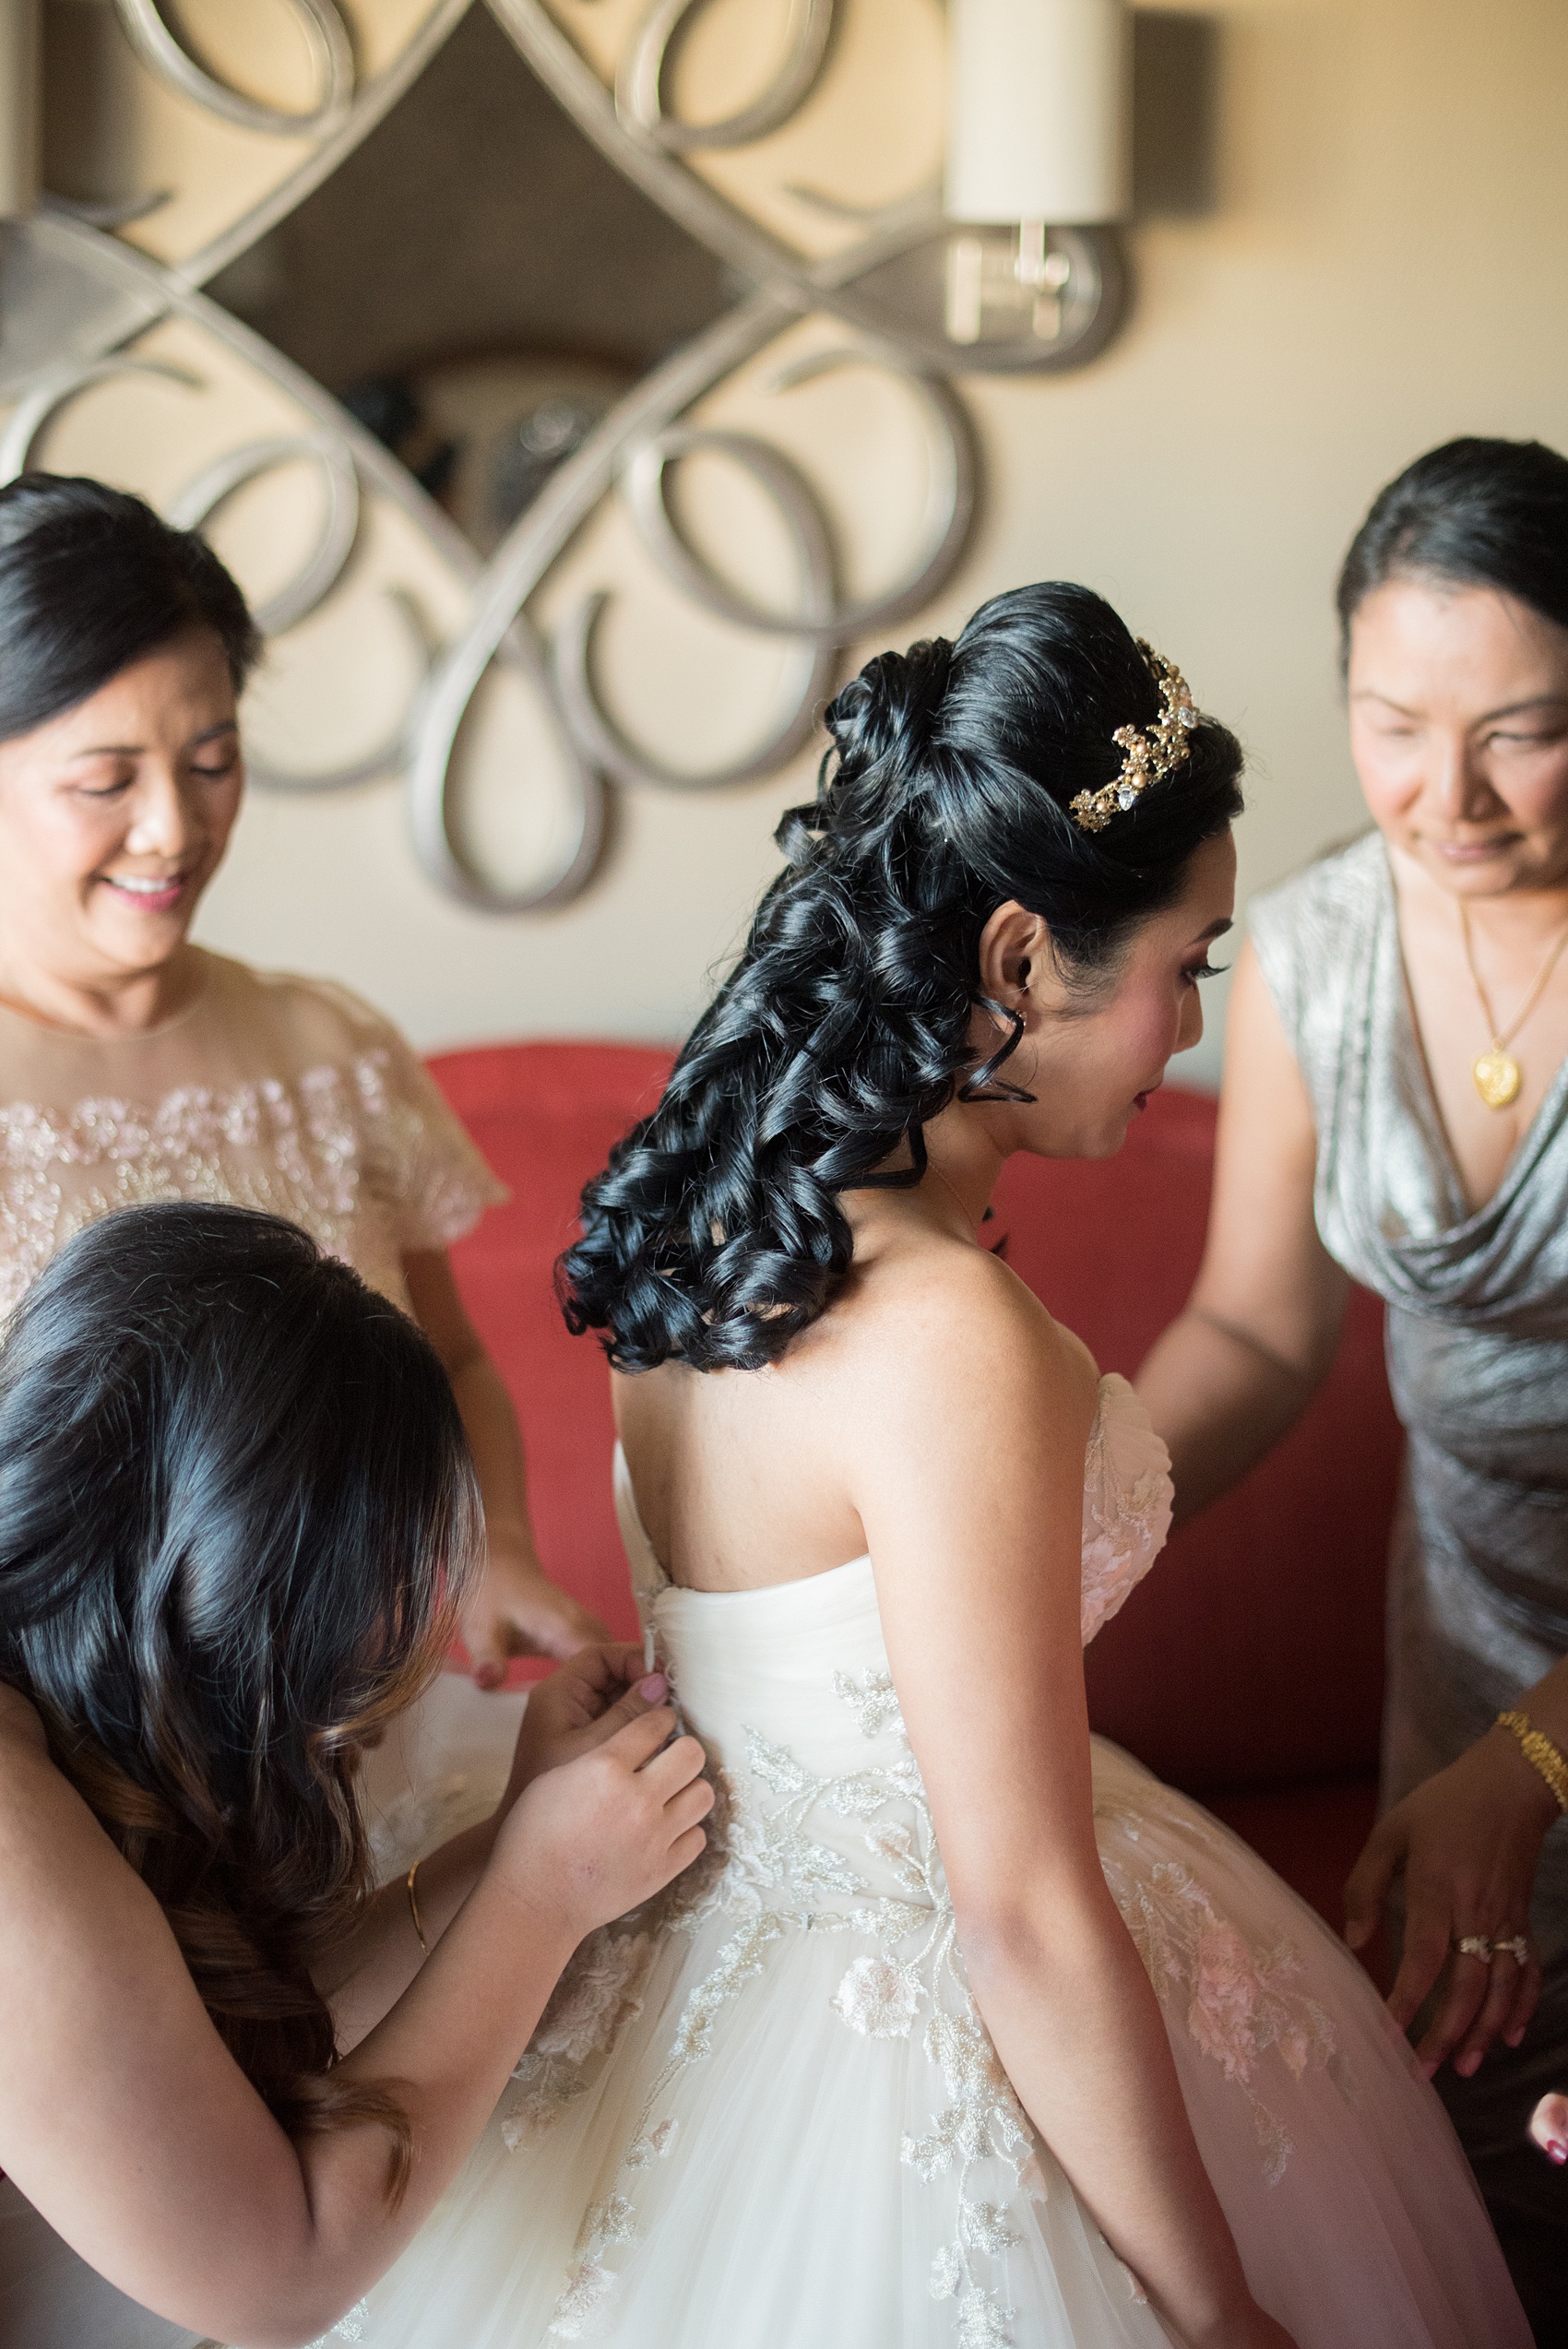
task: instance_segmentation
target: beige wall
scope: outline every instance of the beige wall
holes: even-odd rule
[[[1136,291],[1130,325],[1100,362],[1058,381],[972,381],[967,387],[986,452],[987,507],[968,559],[924,624],[950,631],[990,592],[1034,576],[1077,576],[1108,592],[1134,625],[1181,661],[1203,701],[1240,729],[1252,754],[1251,805],[1241,831],[1243,895],[1358,825],[1337,700],[1329,598],[1337,557],[1377,485],[1418,450],[1461,431],[1537,435],[1568,445],[1568,7],[1554,0],[1235,0],[1219,12],[1217,208],[1207,218],[1147,223],[1132,234]],[[810,762],[766,785],[695,799],[643,793],[624,797],[606,868],[577,905],[540,918],[487,919],[441,899],[416,872],[393,785],[313,803],[254,798],[202,919],[207,941],[257,960],[339,974],[384,1005],[424,1045],[522,1034],[674,1036],[690,1018],[774,861],[769,835],[780,809],[810,789]],[[626,708],[662,746],[740,731],[758,683],[728,710],[715,682],[728,656],[758,658],[681,609],[626,620]],[[896,540],[899,466],[870,395],[846,377],[818,416],[851,495],[861,462],[877,455],[886,506],[863,515],[866,535]],[[593,533],[572,561],[588,581]]]

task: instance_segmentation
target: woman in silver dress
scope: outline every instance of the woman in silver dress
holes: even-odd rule
[[[1390,1901],[1403,1913],[1403,1953],[1390,2004],[1450,2105],[1542,2344],[1568,2343],[1568,2192],[1526,2137],[1533,2105],[1568,2072],[1568,460],[1540,445],[1468,439],[1429,452],[1380,494],[1352,546],[1338,584],[1353,753],[1376,828],[1254,902],[1233,993],[1208,1249],[1191,1300],[1146,1361],[1138,1385],[1173,1454],[1178,1512],[1189,1514],[1239,1478],[1297,1418],[1328,1370],[1352,1277],[1384,1297],[1393,1394],[1409,1441],[1393,1556],[1383,1816],[1347,1887],[1348,1939],[1362,1947]]]

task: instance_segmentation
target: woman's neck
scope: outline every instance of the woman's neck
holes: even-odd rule
[[[953,1103],[925,1127],[926,1170],[920,1183],[908,1188],[871,1187],[843,1193],[843,1203],[857,1233],[888,1214],[904,1222],[914,1218],[953,1237],[974,1242],[1006,1155],[971,1104]],[[909,1164],[908,1154],[901,1152],[896,1164]]]
[[[200,952],[185,942],[164,962],[146,970],[89,979],[58,972],[21,957],[0,955],[0,1002],[42,1025],[105,1040],[145,1033],[172,1018],[193,1000],[201,983]]]

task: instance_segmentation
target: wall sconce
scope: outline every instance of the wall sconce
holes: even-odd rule
[[[0,0],[0,218],[18,218],[32,212],[39,199],[41,160],[41,45],[40,0]]]
[[[948,119],[945,208],[947,219],[990,232],[953,237],[947,250],[946,329],[963,346],[1007,334],[1048,347],[1060,339],[1075,263],[1075,238],[1053,239],[1052,230],[1105,226],[1124,217],[1130,202],[1131,23],[1125,0],[949,0]]]

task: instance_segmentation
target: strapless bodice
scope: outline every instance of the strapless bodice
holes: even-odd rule
[[[618,1443],[614,1454],[615,1505],[640,1616],[686,1654],[717,1660],[729,1651],[739,1667],[754,1672],[786,1649],[817,1636],[834,1646],[871,1620],[877,1649],[882,1649],[870,1555],[800,1580],[731,1592],[699,1592],[672,1584],[643,1528],[624,1452]],[[1172,1492],[1168,1452],[1128,1380],[1113,1372],[1099,1379],[1098,1408],[1087,1447],[1082,1520],[1082,1638],[1087,1644],[1151,1567],[1170,1528]]]
[[[704,1741],[736,1809],[726,1828],[732,1863],[755,1862],[774,1882],[788,1879],[809,1906],[909,1895],[910,1857],[930,1839],[922,1790],[900,1716],[882,1631],[871,1557],[794,1581],[727,1593],[678,1587],[665,1572],[642,1526],[624,1454],[616,1448],[614,1496],[640,1614],[670,1678],[684,1721]],[[1172,1505],[1168,1453],[1128,1382],[1114,1374],[1104,1377],[1086,1455],[1081,1626],[1086,1643],[1125,1600],[1153,1562],[1169,1531]]]

